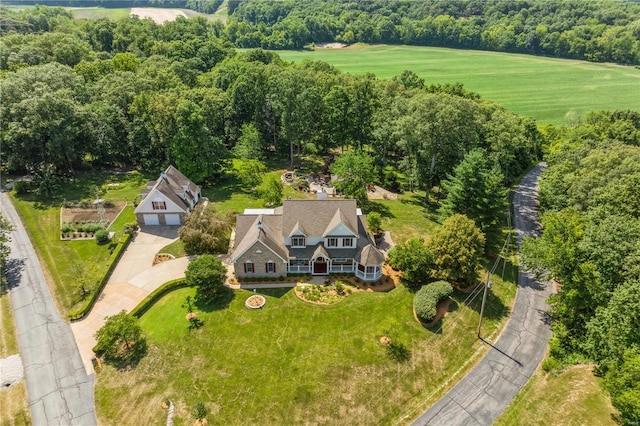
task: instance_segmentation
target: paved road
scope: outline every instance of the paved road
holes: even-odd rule
[[[526,273],[520,270],[517,294],[513,309],[505,330],[489,352],[474,369],[422,416],[415,421],[414,425],[490,425],[496,420],[531,376],[544,356],[551,333],[549,325],[546,300],[551,290],[551,284],[537,283]],[[537,204],[537,180],[547,164],[543,163],[534,168],[522,179],[513,199],[514,217],[518,246],[519,248],[524,236],[536,236],[539,231]]]
[[[55,308],[38,260],[24,228],[6,193],[0,193],[0,203],[3,214],[13,225],[15,229],[11,234],[11,252],[7,265],[7,271],[11,302],[14,312],[19,345],[23,362],[32,421],[34,425],[93,425],[97,423],[94,409],[93,376],[87,376],[69,325],[61,319]]]

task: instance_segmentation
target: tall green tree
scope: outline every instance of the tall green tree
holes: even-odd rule
[[[361,202],[366,201],[367,195],[368,185],[374,182],[375,176],[373,158],[368,154],[363,151],[351,150],[339,155],[335,162],[331,165],[331,172],[337,175],[338,179],[335,184],[336,188],[342,192],[346,197],[355,199]]]
[[[106,359],[117,363],[124,362],[134,362],[140,359],[146,352],[146,340],[137,319],[123,311],[115,315],[106,317],[106,322],[96,333],[97,344],[93,349],[98,353],[103,353]]]
[[[282,203],[284,186],[280,178],[276,176],[270,175],[266,175],[263,180],[262,184],[256,189],[259,196],[264,202],[266,206],[273,207],[280,206]]]
[[[392,248],[389,254],[389,264],[395,269],[403,271],[402,283],[409,288],[417,289],[430,280],[432,272],[434,266],[431,252],[425,244],[424,239],[420,238],[411,238],[403,244],[399,244]]]
[[[226,269],[219,259],[211,255],[206,254],[190,262],[185,272],[185,279],[188,285],[196,287],[196,302],[201,303],[210,303],[215,301],[224,295],[226,291],[224,285],[226,278]]]
[[[475,149],[466,154],[462,161],[454,170],[447,180],[442,181],[442,186],[447,196],[441,205],[440,212],[445,218],[456,213],[463,214],[475,221],[487,238],[487,243],[494,243],[501,237],[501,225],[507,212],[507,198],[506,189],[503,185],[504,178],[498,167],[490,162],[485,151],[481,149]]]
[[[485,242],[485,236],[472,220],[461,214],[454,214],[445,220],[440,228],[435,231],[427,242],[427,247],[432,255],[433,263],[432,276],[438,279],[455,282],[461,285],[470,285],[477,282],[479,269],[482,264]]]

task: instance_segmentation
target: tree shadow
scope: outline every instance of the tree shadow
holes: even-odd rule
[[[256,290],[256,294],[259,294],[271,297],[277,298],[281,298],[293,289],[293,287],[286,287],[282,288],[266,288],[262,289],[258,288]]]
[[[141,338],[133,344],[132,348],[127,350],[123,349],[120,351],[118,356],[113,357],[109,356],[104,358],[105,363],[109,364],[118,370],[129,370],[135,368],[146,354],[148,351],[148,345],[145,338]]]
[[[5,274],[7,286],[5,290],[4,285],[0,289],[0,294],[5,294],[6,290],[10,290],[19,286],[22,276],[22,272],[26,263],[24,259],[11,258],[6,261],[3,269],[3,273]]]
[[[493,320],[498,320],[508,315],[509,314],[509,310],[502,300],[493,294],[493,293],[490,289],[487,294],[485,309],[483,314],[485,318]],[[481,309],[482,301],[482,294],[477,295],[479,296],[473,298],[471,302],[465,305],[479,313]],[[465,299],[470,295],[455,290],[453,297],[454,301],[459,304],[465,304]]]
[[[196,296],[195,305],[200,311],[209,313],[210,312],[226,309],[235,297],[235,292],[227,287],[222,287],[218,292],[215,298],[211,300],[204,300]]]
[[[361,204],[363,211],[367,214],[374,212],[378,213],[382,218],[395,218],[395,216],[386,205],[375,201],[367,200]]]

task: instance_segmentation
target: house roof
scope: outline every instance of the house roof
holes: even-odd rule
[[[307,236],[323,236],[342,221],[346,227],[353,231],[354,234],[358,235],[356,231],[358,227],[356,200],[286,200],[283,202],[282,223],[282,237],[288,237],[291,233],[296,225],[302,228]]]
[[[383,263],[385,259],[381,252],[375,247],[371,244],[369,244],[363,248],[358,259],[356,259],[360,264],[365,265],[371,266],[375,265],[379,265]]]
[[[155,191],[159,192],[169,199],[186,212],[188,212],[195,197],[200,191],[200,187],[194,183],[171,164],[160,176],[155,182],[151,181],[147,183],[147,188],[142,191],[143,197],[147,196]]]
[[[238,215],[236,223],[236,238],[237,244],[231,261],[235,261],[258,241],[262,243],[273,251],[284,260],[288,259],[287,251],[283,242],[278,238],[281,234],[281,217],[272,215]]]
[[[365,265],[378,265],[384,262],[384,256],[376,249],[374,239],[367,233],[365,215],[359,215],[355,200],[285,200],[283,206],[276,208],[272,214],[245,214],[237,216],[236,227],[236,245],[232,259],[233,263],[258,241],[268,247],[284,260],[293,259],[311,259],[322,255],[329,258],[352,258]],[[285,239],[294,235],[321,236],[337,227],[340,223],[357,235],[355,248],[327,248],[322,243],[302,248],[294,248],[284,245]]]

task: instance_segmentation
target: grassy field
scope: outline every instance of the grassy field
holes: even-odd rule
[[[143,176],[138,174],[128,175],[111,175],[104,173],[81,175],[72,182],[65,184],[64,193],[50,201],[42,202],[41,198],[33,195],[19,196],[11,192],[12,200],[31,238],[49,283],[53,283],[54,287],[52,292],[59,312],[64,316],[82,303],[80,284],[84,282],[87,288],[95,286],[104,275],[113,259],[113,254],[117,243],[98,245],[95,240],[60,241],[60,205],[63,199],[70,201],[90,198],[90,187],[100,186],[107,182],[120,183],[119,187],[110,189],[103,198],[113,201],[132,201],[138,195],[146,180]],[[124,223],[136,221],[132,205],[130,203],[109,228],[117,233],[112,241],[119,241]]]
[[[193,289],[182,289],[165,296],[141,318],[141,324],[148,338],[149,352],[135,369],[120,371],[108,366],[97,376],[96,399],[100,424],[116,425],[126,418],[136,418],[142,424],[157,424],[164,421],[167,412],[160,407],[164,398],[169,397],[176,406],[175,424],[190,424],[190,409],[198,401],[203,401],[212,412],[208,419],[218,424],[345,424],[357,419],[358,424],[382,424],[407,423],[429,403],[433,403],[446,388],[476,362],[486,349],[475,336],[480,298],[476,297],[471,304],[465,303],[466,294],[457,294],[448,314],[433,330],[425,329],[415,321],[412,311],[412,294],[402,286],[387,293],[359,292],[335,305],[321,306],[303,302],[289,289],[262,290],[268,301],[262,310],[247,310],[243,302],[252,293],[245,290],[236,291],[227,306],[199,307],[198,316],[205,324],[200,330],[188,332],[183,304],[187,296],[195,294]],[[515,295],[515,284],[496,278],[495,294],[489,298],[488,320],[483,323],[483,333],[495,336]],[[410,352],[410,360],[403,362],[393,361],[378,341],[391,328]]]
[[[585,365],[576,365],[556,376],[543,373],[540,368],[494,425],[499,426],[542,425],[594,425],[605,426],[618,424],[612,419],[615,411],[606,392],[602,388],[600,382],[592,373],[593,366]]]
[[[21,382],[7,389],[0,389],[0,424],[4,426],[23,425],[31,425],[29,409],[27,403],[26,385],[24,379]],[[13,314],[8,294],[2,284],[0,284],[0,358],[4,358],[18,353],[19,352]]]
[[[423,78],[427,84],[462,82],[466,89],[479,93],[484,98],[494,100],[520,115],[535,117],[540,124],[566,124],[566,117],[582,116],[589,111],[607,109],[629,109],[640,110],[640,69],[608,64],[599,64],[580,61],[493,52],[412,46],[370,46],[357,45],[341,49],[317,49],[313,51],[277,51],[285,61],[318,60],[328,62],[343,71],[355,74],[374,73],[378,78],[389,79],[405,70],[411,70]]]

